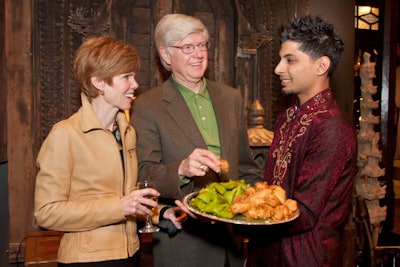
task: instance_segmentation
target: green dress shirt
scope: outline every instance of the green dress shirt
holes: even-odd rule
[[[192,91],[181,84],[177,82],[172,74],[172,77],[184,99],[193,117],[206,144],[207,148],[220,158],[220,154],[221,156],[220,147],[219,130],[211,99],[208,91],[205,78],[203,78],[203,84],[201,90],[197,94]],[[189,179],[180,176],[181,186],[191,181]]]

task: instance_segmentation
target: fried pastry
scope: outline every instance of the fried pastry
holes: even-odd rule
[[[280,221],[289,218],[298,209],[296,200],[286,199],[286,192],[282,187],[275,185],[269,185],[265,182],[259,182],[253,187],[247,188],[244,193],[238,195],[233,199],[230,211],[234,214],[241,214],[247,218],[252,219],[271,219],[275,221]]]
[[[221,171],[225,172],[229,172],[229,165],[228,161],[222,158],[219,159],[221,163],[219,167],[220,167]]]

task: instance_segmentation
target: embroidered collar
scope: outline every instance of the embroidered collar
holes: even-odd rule
[[[333,98],[332,93],[330,88],[327,88],[314,96],[299,107],[300,112],[305,113],[311,112],[317,109],[321,109],[321,106],[330,102]]]
[[[313,112],[317,110],[325,109],[329,103],[333,102],[333,98],[332,93],[330,88],[327,88],[314,96],[300,106],[298,105],[293,106],[287,109],[287,116],[289,120],[294,118],[297,116]]]

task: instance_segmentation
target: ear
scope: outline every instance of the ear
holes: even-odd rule
[[[166,47],[161,46],[160,45],[159,50],[160,53],[159,53],[161,57],[165,62],[166,63],[169,65],[171,64],[170,57],[170,56],[169,52],[168,52]]]
[[[328,73],[330,65],[331,65],[331,61],[328,56],[323,56],[317,60],[317,74],[318,76],[322,76]]]
[[[93,86],[99,90],[102,90],[104,86],[104,80],[100,80],[99,78],[94,76],[95,77],[91,77],[90,80]]]

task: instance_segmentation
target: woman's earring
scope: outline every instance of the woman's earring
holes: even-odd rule
[[[99,90],[100,95],[104,96],[105,92],[101,90]]]

